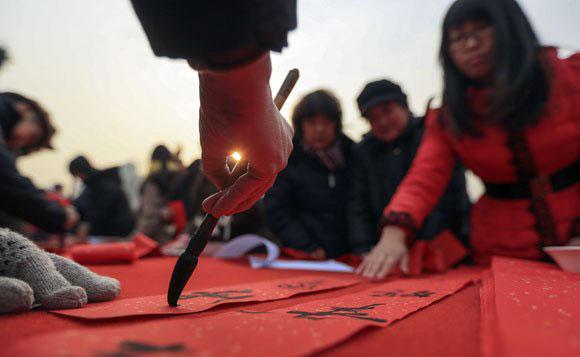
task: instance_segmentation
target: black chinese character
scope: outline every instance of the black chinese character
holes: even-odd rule
[[[150,354],[157,353],[164,354],[172,353],[181,352],[185,351],[185,345],[181,343],[162,346],[157,346],[152,344],[135,341],[122,341],[119,345],[117,351],[112,352],[98,353],[95,355],[102,357],[126,357],[137,356],[145,354]]]
[[[182,295],[178,300],[186,300],[205,297],[212,298],[217,298],[218,300],[214,301],[215,304],[231,300],[236,300],[253,297],[252,290],[248,289],[243,290],[231,290],[215,292],[203,292],[205,291],[197,292],[191,292],[190,294]]]
[[[428,297],[435,294],[435,292],[428,291],[426,290],[418,291],[410,293],[404,293],[404,291],[397,289],[398,290],[388,291],[377,291],[373,292],[370,296],[375,297],[415,297],[423,298]]]
[[[267,314],[270,312],[264,311],[258,311],[242,310],[237,310],[237,312],[247,314]]]
[[[336,316],[341,317],[345,317],[376,322],[382,323],[386,323],[388,321],[386,319],[370,317],[369,318],[368,313],[360,312],[366,310],[372,310],[376,307],[385,304],[372,304],[359,307],[333,307],[328,311],[307,312],[305,311],[288,311],[289,314],[296,314],[295,318],[302,318],[310,320],[323,320],[329,317]]]
[[[397,296],[404,291],[398,289],[397,290],[391,291],[376,291],[371,294],[372,297],[393,297]]]
[[[415,292],[402,295],[400,296],[405,297],[417,297],[421,298],[428,297],[435,294],[435,293],[430,291],[424,290],[420,291],[417,291]]]
[[[311,290],[315,288],[323,282],[322,280],[318,280],[316,281],[310,281],[302,282],[294,284],[281,284],[277,286],[280,288],[288,289],[301,290]]]

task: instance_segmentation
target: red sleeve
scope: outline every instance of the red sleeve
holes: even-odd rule
[[[439,110],[431,110],[428,115],[426,121],[426,127],[422,142],[419,148],[410,170],[396,192],[389,204],[384,211],[383,225],[397,225],[407,230],[409,234],[415,233],[422,224],[427,215],[431,212],[444,192],[452,174],[456,158],[448,140],[443,131],[444,130],[438,122]]]

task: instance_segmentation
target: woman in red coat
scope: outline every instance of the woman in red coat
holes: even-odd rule
[[[471,239],[473,258],[478,264],[488,264],[494,254],[526,259],[543,259],[542,246],[567,244],[571,238],[580,236],[580,54],[558,60],[555,49],[542,48],[527,18],[515,0],[458,0],[450,8],[444,21],[440,56],[444,72],[443,106],[428,115],[424,139],[410,171],[384,212],[384,224],[379,242],[358,268],[358,273],[370,278],[384,278],[395,265],[400,264],[403,271],[407,270],[407,244],[411,243],[414,232],[435,205],[450,178],[454,161],[457,157],[485,182],[486,192],[473,208]]]

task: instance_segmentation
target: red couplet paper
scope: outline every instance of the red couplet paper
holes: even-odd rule
[[[310,293],[351,286],[362,280],[358,278],[334,278],[326,276],[311,276],[265,281],[193,291],[184,291],[179,300],[179,307],[168,307],[166,295],[160,295],[116,300],[87,306],[80,309],[68,310],[56,310],[51,312],[62,315],[91,320],[135,316],[188,314],[207,310],[218,305],[232,303],[255,302],[277,300],[287,298],[299,294]]]
[[[480,333],[480,339],[481,357],[496,357],[498,348],[496,344],[497,342],[497,317],[496,315],[494,283],[493,274],[491,270],[486,270],[482,275],[480,291],[480,302],[481,318],[480,322],[481,326]]]
[[[70,254],[73,260],[74,260],[80,264],[87,265],[126,263],[133,263],[138,258],[136,254],[134,242],[114,242],[95,245],[89,244],[77,245],[70,250]]]
[[[129,356],[145,351],[174,356],[184,355],[235,356],[309,355],[320,352],[345,340],[367,327],[384,327],[445,297],[458,291],[472,280],[468,275],[456,275],[394,281],[376,285],[367,290],[349,295],[316,301],[271,311],[247,310],[230,311],[215,315],[197,318],[167,319],[116,327],[96,328],[92,330],[73,330],[34,337],[7,348],[8,355],[55,356],[72,354],[76,356]]]
[[[493,294],[493,301],[487,303],[487,314],[492,316],[481,316],[485,321],[482,332],[483,352],[490,356],[514,357],[519,356],[544,356],[575,357],[580,356],[580,274],[565,272],[552,265],[534,262],[502,258],[494,258],[492,263],[493,285],[486,293]]]
[[[68,255],[74,260],[80,264],[87,265],[130,263],[134,262],[139,258],[151,255],[158,255],[159,247],[157,243],[143,234],[139,233],[135,235],[132,241],[124,242],[115,242],[99,244],[84,244],[75,246],[71,248]]]

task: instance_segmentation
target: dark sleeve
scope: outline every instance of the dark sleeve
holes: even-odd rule
[[[382,225],[394,225],[402,227],[415,234],[416,228],[422,226],[427,216],[436,206],[443,194],[452,176],[456,160],[455,154],[438,120],[439,110],[432,110],[427,117],[425,125],[425,132],[420,146],[409,171],[398,188],[395,194],[384,210]]]
[[[8,151],[4,148],[0,146],[0,210],[24,220],[35,225],[41,229],[50,232],[63,232],[66,219],[66,214],[64,209],[58,203],[47,200],[43,192],[37,189],[30,180],[20,174],[16,167],[14,160]]]
[[[371,250],[377,241],[377,231],[378,227],[372,227],[372,219],[367,177],[368,175],[362,162],[360,155],[355,151],[351,160],[351,184],[347,209],[348,228],[349,232],[348,237],[352,253],[357,254],[365,253]]]
[[[283,246],[307,252],[311,252],[319,247],[312,241],[309,233],[305,228],[296,214],[296,208],[293,207],[292,201],[293,189],[286,169],[277,178],[275,183],[266,195],[264,200],[265,204],[267,220],[270,227]]]
[[[456,163],[453,172],[452,177],[443,195],[432,212],[425,220],[417,236],[418,239],[428,240],[432,240],[444,230],[449,229],[453,231],[457,236],[465,235],[464,229],[468,222],[470,205],[466,190],[465,175],[464,167],[460,163]]]
[[[131,0],[135,11],[149,40],[151,47],[156,55],[177,58],[206,60],[208,56],[217,55],[249,47],[280,52],[287,44],[287,33],[297,26],[296,11],[296,0]]]

